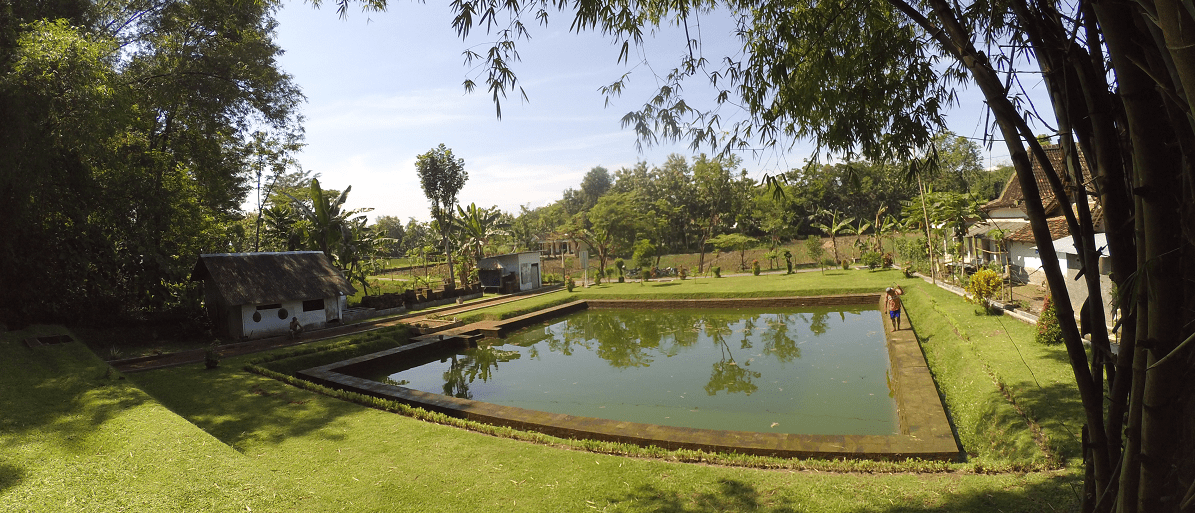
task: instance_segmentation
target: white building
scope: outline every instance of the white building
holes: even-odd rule
[[[477,265],[479,279],[485,289],[497,289],[505,293],[532,290],[542,286],[542,280],[540,266],[540,252],[536,251],[523,252],[501,255],[480,259]]]
[[[1013,174],[1000,197],[982,207],[990,219],[972,226],[968,233],[967,257],[983,263],[994,261],[1009,265],[1009,276],[1013,282],[1045,285],[1045,278],[1038,246],[1033,235],[1024,206],[1024,196],[1018,177]],[[1085,280],[1074,280],[1080,269],[1078,256],[1064,216],[1066,207],[1074,209],[1074,205],[1061,205],[1048,183],[1043,169],[1037,159],[1032,158],[1032,167],[1041,197],[1053,246],[1060,266],[1067,278],[1067,287],[1074,312],[1079,313],[1088,296]],[[1089,204],[1096,233],[1096,249],[1104,248],[1099,261],[1099,271],[1106,319],[1111,320],[1110,296],[1111,284],[1101,206],[1092,199]],[[1054,144],[1043,148],[1055,169],[1064,169],[1062,148]],[[1080,152],[1079,161],[1083,176],[1090,176],[1088,165]],[[1003,238],[992,236],[997,228],[1002,230]]]
[[[347,307],[347,297],[357,292],[321,251],[223,254],[205,254],[200,256],[193,270],[191,281],[204,281],[205,306],[218,334],[235,340],[259,338],[287,334],[291,320],[296,319],[307,329],[324,327],[327,323],[340,320]]]

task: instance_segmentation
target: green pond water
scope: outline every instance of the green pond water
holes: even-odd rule
[[[501,340],[486,340],[494,345],[402,364],[406,368],[390,369],[367,377],[423,391],[547,412],[683,427],[805,434],[895,434],[899,429],[888,378],[888,359],[881,315],[876,308],[815,307],[795,309],[584,310],[514,333]]]

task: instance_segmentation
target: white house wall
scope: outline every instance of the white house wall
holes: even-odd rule
[[[325,309],[303,312],[303,301],[288,301],[280,303],[282,308],[276,308],[257,310],[258,305],[241,305],[242,338],[254,339],[288,334],[291,319],[297,317],[300,323],[305,329],[320,328],[324,327],[328,321],[327,312],[330,305],[334,305],[338,302],[338,298],[326,298],[321,301]],[[260,313],[260,321],[254,321],[254,313]],[[280,310],[285,310],[283,318],[278,317]]]
[[[536,253],[527,252],[518,254],[518,265],[517,267],[520,278],[520,290],[523,291],[539,288],[542,284],[540,264],[541,260],[540,255]]]
[[[1034,245],[1026,243],[1010,241],[1008,247],[1010,262],[1015,268],[1019,268],[1020,273],[1016,278],[1020,281],[1040,285],[1045,282],[1044,271],[1041,270],[1042,261]],[[1064,255],[1059,260],[1059,267],[1065,271],[1067,267],[1067,262]]]

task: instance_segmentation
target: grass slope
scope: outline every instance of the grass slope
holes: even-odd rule
[[[1083,418],[1082,407],[1063,346],[1044,346],[1034,341],[1034,327],[1004,316],[986,315],[982,308],[962,301],[958,296],[926,284],[907,288],[904,300],[929,364],[956,425],[960,439],[978,465],[1043,465],[1055,467],[1065,464],[1077,466],[1081,459],[1079,435]]]
[[[282,510],[297,505],[302,493],[275,478],[272,473],[166,408],[120,376],[106,373],[108,366],[78,342],[29,350],[20,341],[23,337],[63,333],[61,329],[35,328],[0,335],[0,411],[4,411],[0,434],[0,511],[211,511]]]

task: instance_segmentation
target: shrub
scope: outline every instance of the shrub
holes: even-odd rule
[[[715,266],[711,268],[715,278],[721,278],[721,270],[720,266]]]
[[[882,266],[885,268],[889,268],[893,267],[894,262],[894,258],[892,253],[884,253],[882,257]]]
[[[869,268],[874,269],[878,267],[882,264],[882,257],[880,253],[876,252],[865,252],[861,258],[861,262]]]
[[[758,260],[753,260],[752,265],[752,272],[754,276],[758,276],[760,274],[761,270],[760,264]]]
[[[792,274],[793,272],[792,252],[788,249],[784,249],[782,253],[784,259],[786,263],[787,269],[787,274]]]
[[[971,276],[965,290],[970,295],[966,299],[972,303],[985,304],[1001,290],[1003,283],[1002,277],[998,273],[986,268],[980,270]]]
[[[218,367],[220,360],[220,354],[217,341],[213,341],[208,347],[204,355],[204,361],[206,369],[214,369]]]
[[[568,292],[572,292],[575,287],[575,282],[571,276],[572,275],[565,275],[565,285]]]
[[[678,268],[678,275],[681,280],[685,280],[687,277],[687,269],[683,266]]]
[[[841,266],[843,270],[848,270],[850,269],[850,265],[851,263],[849,259],[845,259],[841,261]]]
[[[1058,321],[1057,314],[1051,296],[1047,295],[1043,303],[1043,308],[1037,323],[1037,329],[1036,340],[1040,343],[1050,345],[1062,343],[1062,331]]]
[[[602,282],[602,275],[599,273],[595,273],[594,278],[594,285],[600,285]]]
[[[824,263],[823,257],[825,253],[825,250],[822,246],[822,242],[820,237],[812,237],[807,238],[805,244],[807,253],[811,261],[816,263],[819,262]]]
[[[826,257],[821,261],[822,266],[829,268],[838,267],[839,263],[830,257]]]

